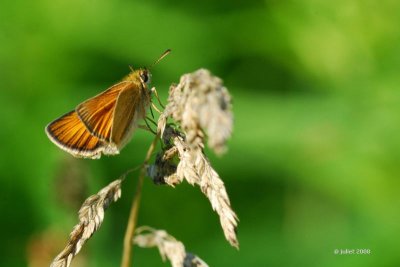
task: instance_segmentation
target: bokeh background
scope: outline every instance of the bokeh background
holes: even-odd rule
[[[70,0],[0,1],[0,225],[1,229],[0,266],[46,266],[65,244],[70,230],[77,221],[77,210],[84,199],[97,191],[128,169],[141,163],[151,139],[149,134],[139,131],[119,156],[103,158],[97,161],[76,159],[55,147],[47,138],[43,130],[46,124],[119,80],[129,72],[129,65],[136,67],[149,65],[167,48],[173,49],[172,53],[153,69],[153,83],[165,100],[170,83],[179,81],[180,75],[205,67],[222,78],[234,98],[235,130],[226,155],[218,158],[208,151],[214,166],[224,180],[234,208],[240,217],[239,229],[240,251],[236,251],[225,240],[217,218],[208,201],[197,188],[182,184],[175,189],[153,185],[149,179],[145,181],[139,223],[167,230],[212,266],[400,266],[400,125],[400,40],[399,36],[400,6],[398,1],[345,0],[329,1],[308,0],[300,1],[186,1]],[[119,266],[123,237],[137,177],[133,175],[123,184],[122,199],[108,209],[103,226],[85,246],[72,266]],[[135,248],[134,266],[170,266],[161,260],[156,249]],[[334,255],[334,249],[370,249],[371,255]]]

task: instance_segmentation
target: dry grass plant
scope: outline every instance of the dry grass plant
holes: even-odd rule
[[[233,116],[231,108],[231,97],[219,78],[212,75],[207,70],[201,69],[193,73],[183,75],[178,85],[172,85],[169,92],[168,103],[159,116],[155,138],[150,146],[140,170],[138,182],[132,205],[124,240],[124,246],[121,267],[131,266],[132,250],[133,244],[143,247],[158,247],[163,259],[169,259],[173,267],[184,266],[208,266],[205,262],[193,254],[187,252],[182,242],[178,241],[163,230],[157,230],[150,227],[136,227],[144,177],[149,176],[155,184],[177,185],[185,180],[192,185],[198,185],[203,193],[209,200],[214,211],[218,214],[225,237],[232,246],[239,248],[239,244],[236,234],[238,223],[237,215],[233,210],[223,181],[213,167],[204,152],[205,144],[219,156],[226,151],[226,142],[231,136],[233,124]],[[72,230],[68,244],[65,248],[51,263],[51,267],[65,267],[70,266],[72,260],[86,242],[99,228],[104,219],[104,210],[113,202],[117,201],[121,195],[121,185],[122,179],[118,179],[102,189],[96,194],[86,199],[79,212],[79,222]],[[157,154],[154,163],[149,164],[159,142],[162,148]]]

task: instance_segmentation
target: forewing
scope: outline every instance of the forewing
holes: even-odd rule
[[[76,109],[76,111],[79,117],[91,134],[107,142],[111,142],[111,132],[113,121],[114,112],[117,100],[120,93],[124,90],[132,86],[131,82],[123,81],[111,87],[102,93],[80,104]]]
[[[104,143],[98,138],[90,134],[90,133],[86,128],[79,118],[75,111],[71,111],[58,119],[49,124],[46,128],[46,132],[51,141],[64,150],[68,152],[77,157],[99,158],[101,154],[105,147]]]

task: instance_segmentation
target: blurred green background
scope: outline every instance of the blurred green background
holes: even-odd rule
[[[0,266],[46,266],[65,244],[70,230],[77,221],[77,211],[82,201],[130,168],[141,164],[152,136],[140,130],[120,155],[95,161],[75,159],[52,144],[45,135],[44,128],[47,123],[75,107],[80,102],[104,90],[127,74],[129,65],[136,67],[149,65],[168,47],[174,51],[153,70],[153,83],[165,100],[170,83],[179,81],[180,75],[205,67],[222,78],[233,96],[235,120],[235,129],[226,156],[219,158],[209,153],[214,167],[225,181],[232,204],[240,219],[238,234],[241,251],[236,251],[225,240],[216,215],[201,192],[185,183],[174,189],[145,181],[139,223],[167,230],[212,266],[400,266],[400,125],[400,40],[399,36],[400,1],[345,0],[331,1],[306,0],[302,1],[165,1],[92,0],[86,1],[17,0],[0,2],[0,138],[0,226],[2,230],[0,248]],[[122,199],[107,210],[103,226],[87,244],[71,266],[119,266],[125,229],[137,176],[132,174],[123,186]],[[156,249],[143,249],[135,247],[134,266],[170,266],[161,260]],[[334,249],[370,249],[371,255],[334,255]]]

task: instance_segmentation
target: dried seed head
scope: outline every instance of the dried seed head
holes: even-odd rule
[[[134,238],[133,243],[137,245],[144,248],[157,247],[164,262],[167,258],[173,267],[197,267],[209,267],[205,262],[195,255],[186,252],[185,249],[184,244],[173,237],[163,230],[157,230],[146,226],[142,226],[136,230],[136,234]]]
[[[204,144],[204,133],[208,134],[208,146],[218,154],[224,152],[226,143],[232,132],[233,116],[231,110],[231,97],[219,78],[213,76],[206,70],[201,69],[193,73],[182,76],[178,85],[171,85],[169,94],[168,103],[158,122],[158,130],[166,147],[159,155],[154,165],[149,166],[148,174],[155,181],[164,180],[164,183],[174,186],[185,179],[192,185],[199,185],[202,191],[210,201],[213,209],[218,213],[225,236],[232,246],[239,247],[236,235],[238,219],[232,208],[223,182],[216,171],[212,167],[208,159],[203,152]],[[168,151],[173,151],[178,154],[179,164],[166,160]],[[166,122],[171,117],[178,125],[174,127]],[[167,164],[172,164],[177,171],[171,173],[172,168]]]
[[[51,264],[51,267],[66,267],[70,266],[72,260],[79,252],[85,243],[100,227],[104,219],[104,212],[112,202],[117,201],[121,195],[121,190],[120,188],[122,180],[121,179],[117,179],[101,190],[95,195],[93,195],[86,199],[79,211],[79,218],[80,222],[76,225],[70,234],[70,238],[68,244],[60,254],[58,254]]]
[[[204,142],[204,131],[208,137],[208,146],[218,154],[222,154],[226,149],[226,142],[232,134],[233,116],[231,110],[231,98],[226,88],[222,85],[222,81],[217,77],[211,75],[209,71],[201,69],[193,73],[182,76],[178,85],[174,85],[170,87],[168,103],[162,117],[165,118],[169,116],[180,123],[189,144],[202,147]],[[161,127],[161,133],[164,127]]]
[[[201,190],[209,200],[214,211],[216,211],[220,218],[220,222],[226,238],[232,246],[238,248],[239,245],[236,234],[236,229],[238,224],[238,220],[237,216],[231,207],[229,198],[223,182],[216,171],[212,167],[209,160],[204,154],[202,148],[198,146],[194,147],[187,142],[183,135],[168,125],[166,125],[163,138],[171,142],[173,146],[164,152],[164,156],[169,151],[173,151],[178,154],[180,160],[176,168],[176,173],[166,172],[163,164],[156,160],[156,164],[152,167],[160,172],[152,174],[156,177],[153,177],[149,174],[153,179],[164,179],[165,183],[175,185],[186,179],[190,184],[199,186]]]
[[[207,157],[202,152],[200,148],[196,149],[189,146],[182,137],[178,136],[174,138],[174,144],[176,145],[181,160],[177,167],[177,176],[181,179],[185,178],[190,183],[199,185],[202,191],[208,198],[212,206],[213,210],[217,212],[220,218],[220,222],[226,238],[232,246],[238,248],[239,245],[236,234],[236,229],[238,224],[238,220],[237,216],[231,207],[229,198],[223,182],[216,171],[212,167]]]

